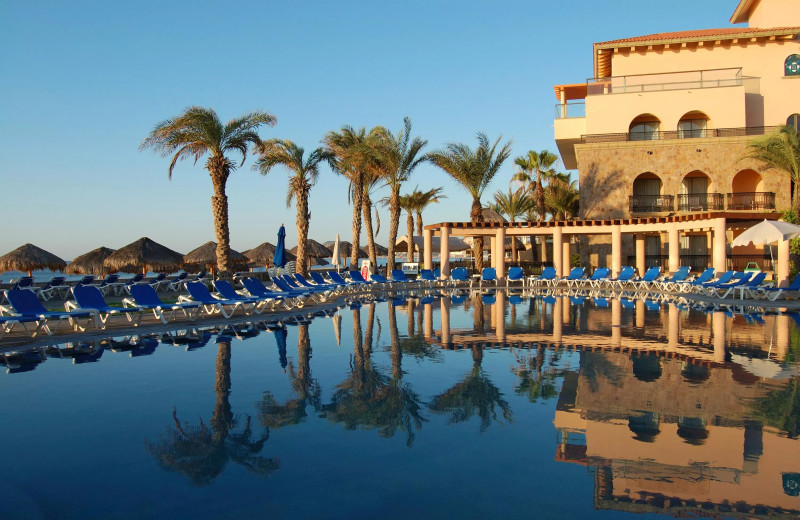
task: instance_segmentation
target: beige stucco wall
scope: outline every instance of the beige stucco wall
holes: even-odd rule
[[[796,0],[761,0],[755,5],[750,14],[748,26],[752,28],[760,28],[783,27],[800,26],[800,3]]]
[[[776,193],[776,208],[780,210],[790,208],[790,181],[787,174],[772,170],[767,170],[756,161],[738,159],[744,155],[749,138],[742,137],[729,138],[715,138],[581,144],[576,146],[579,172],[581,218],[594,219],[629,218],[628,198],[632,193],[633,180],[641,173],[652,172],[662,180],[662,194],[676,195],[680,193],[681,182],[686,174],[696,170],[702,171],[710,178],[709,193],[728,193],[732,191],[732,180],[740,170],[751,169],[759,172],[763,177],[762,187],[763,191]]]
[[[691,44],[685,48],[675,45],[668,49],[641,50],[632,52],[628,49],[612,54],[612,76],[619,76],[730,68],[742,68],[742,76],[759,78],[760,95],[748,96],[748,126],[767,126],[784,125],[789,114],[800,113],[800,77],[796,76],[789,78],[784,77],[784,62],[790,54],[800,54],[800,41],[777,40],[757,43],[751,42],[736,44],[705,45],[701,47]],[[643,93],[642,97],[651,101],[651,112],[660,117],[659,110],[671,110],[671,106],[662,104],[654,93]],[[587,101],[587,117],[595,117],[589,115],[589,106],[599,97],[613,97],[609,96],[588,96]],[[614,117],[613,106],[599,117]],[[700,104],[695,110],[707,111]],[[731,107],[740,112],[745,107]],[[594,123],[590,120],[586,125],[591,128]],[[800,2],[794,1],[800,9]],[[724,126],[715,124],[718,129]]]

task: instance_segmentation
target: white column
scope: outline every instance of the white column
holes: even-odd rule
[[[450,233],[448,227],[444,226],[440,229],[441,242],[440,249],[440,255],[441,275],[444,277],[449,278],[450,274],[449,253],[450,255],[449,246],[449,239]]]
[[[450,309],[451,301],[449,296],[443,296],[441,300],[441,308],[440,312],[442,345],[446,347],[450,344],[451,340],[450,329]]]
[[[495,263],[494,262],[498,280],[503,280],[505,276],[505,242],[506,232],[503,226],[496,231],[495,243],[497,244],[497,250],[498,254]]]
[[[611,267],[613,276],[616,277],[620,274],[621,268],[621,227],[617,224],[612,227],[611,241],[612,257],[612,263]]]
[[[720,273],[725,271],[727,267],[726,240],[726,218],[716,218],[714,224],[713,247],[713,266],[716,272]]]
[[[644,273],[646,269],[645,244],[645,234],[635,234],[635,245],[636,267],[640,276]]]
[[[726,318],[725,313],[720,311],[712,313],[713,349],[714,347],[714,360],[720,363],[724,363],[725,359],[726,335]]]
[[[613,347],[621,347],[621,303],[618,297],[611,299],[611,343]]]
[[[672,223],[668,229],[668,269],[670,273],[676,272],[680,266],[680,235],[676,224]]]
[[[563,249],[562,245],[563,233],[562,228],[559,226],[554,228],[553,235],[553,263],[557,276],[561,277],[565,275],[563,271]]]
[[[432,256],[433,258],[432,243],[433,231],[430,229],[424,229],[423,232],[424,262],[423,267],[426,269],[433,269],[433,265]]]
[[[570,241],[569,236],[565,235],[562,238],[562,272],[565,276],[569,273],[571,269],[570,254]]]
[[[501,344],[505,343],[506,338],[505,331],[505,321],[506,295],[503,289],[496,292],[495,312],[496,316],[496,334],[498,342]]]
[[[787,287],[790,283],[789,277],[790,273],[789,267],[790,245],[790,241],[778,241],[778,252],[776,275],[777,286],[782,287]]]

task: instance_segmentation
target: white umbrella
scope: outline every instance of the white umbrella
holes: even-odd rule
[[[762,245],[771,244],[775,242],[800,237],[800,226],[781,221],[770,221],[765,219],[764,221],[746,230],[737,237],[731,243],[731,247],[744,246],[751,244],[756,245]],[[774,265],[774,258],[772,258],[772,249],[770,246],[770,253]]]
[[[332,265],[336,267],[338,273],[340,264],[339,263],[339,242],[340,238],[338,233],[337,233],[332,253]]]

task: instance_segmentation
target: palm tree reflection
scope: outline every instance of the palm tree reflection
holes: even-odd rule
[[[219,337],[215,387],[217,399],[210,423],[206,425],[201,418],[199,426],[179,421],[177,410],[173,409],[174,429],[168,428],[158,442],[145,441],[147,450],[165,470],[176,472],[185,476],[196,486],[210,485],[222,472],[229,460],[244,466],[249,471],[260,476],[269,475],[280,467],[279,459],[258,456],[269,436],[269,429],[253,440],[250,416],[245,414],[243,421],[233,414],[229,400],[231,381],[231,351],[230,338]]]
[[[517,358],[518,366],[511,370],[520,378],[519,382],[515,387],[515,394],[522,396],[526,396],[531,403],[536,403],[539,399],[547,400],[558,396],[558,390],[555,383],[556,378],[562,374],[553,369],[553,365],[558,358],[556,352],[553,352],[548,367],[545,355],[546,350],[544,346],[539,345],[534,353],[530,353],[526,356]]]

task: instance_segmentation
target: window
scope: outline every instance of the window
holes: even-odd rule
[[[707,119],[688,119],[686,120],[681,120],[678,125],[678,138],[689,138],[706,137]]]
[[[650,121],[646,122],[633,123],[630,128],[630,140],[633,141],[658,139],[659,126],[659,122],[655,121]]]
[[[800,76],[800,55],[796,54],[791,54],[785,61],[785,76]]]
[[[793,127],[796,131],[800,132],[800,114],[794,114],[788,117],[785,125]]]

